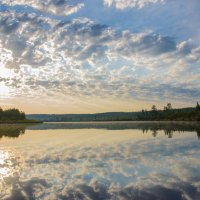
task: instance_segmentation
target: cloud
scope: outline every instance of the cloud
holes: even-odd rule
[[[40,0],[19,0],[15,1],[11,0],[2,0],[1,4],[4,4],[10,6],[14,6],[18,5],[23,6],[30,6],[43,12],[46,12],[55,14],[60,15],[64,15],[66,16],[75,13],[79,10],[84,6],[84,4],[82,0],[70,1],[72,0],[48,0],[44,1]]]
[[[32,179],[24,182],[20,182],[20,181],[16,184],[19,186],[15,188],[17,189],[12,190],[12,193],[8,199],[18,200],[19,199],[24,199],[24,200],[28,198],[28,199],[32,199],[41,198],[43,195],[46,187],[48,187],[48,185],[45,179],[34,178]]]
[[[143,7],[148,5],[151,4],[162,3],[165,1],[163,0],[104,0],[104,4],[109,7],[111,6],[115,6],[117,9],[121,9],[122,10],[128,8],[143,8]]]
[[[146,31],[137,33],[126,30],[120,31],[87,18],[78,18],[67,21],[62,21],[42,16],[32,13],[20,13],[12,11],[1,12],[0,27],[0,37],[1,65],[6,69],[13,70],[15,73],[6,77],[2,77],[1,81],[9,88],[18,88],[18,92],[12,93],[13,96],[31,98],[35,98],[41,96],[44,98],[50,97],[54,100],[60,95],[60,99],[64,99],[68,96],[73,97],[86,97],[90,96],[127,98],[146,99],[150,97],[156,100],[172,98],[176,100],[190,99],[193,93],[197,99],[199,96],[199,89],[195,85],[195,80],[199,80],[195,73],[192,80],[187,72],[198,70],[199,56],[199,47],[194,45],[191,41],[184,41],[178,42],[172,37],[154,33],[153,31]],[[187,87],[183,82],[181,72],[188,75],[187,82]],[[165,79],[159,75],[165,73]]]
[[[176,51],[176,43],[173,38],[165,36],[153,34],[151,32],[143,33],[136,33],[136,34],[128,32],[129,31],[124,31],[119,38],[116,43],[116,51],[125,56],[129,57],[135,56],[135,54],[138,54],[150,56],[158,56],[165,53],[169,53],[175,51]]]

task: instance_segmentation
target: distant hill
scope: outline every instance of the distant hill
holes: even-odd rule
[[[141,112],[107,112],[109,113],[105,113],[87,114],[37,114],[27,115],[28,120],[29,119],[40,120],[50,122],[71,122],[90,121],[124,121],[137,120],[137,115]]]
[[[180,121],[183,120],[196,121],[200,121],[200,111],[198,111],[194,108],[190,107],[192,108],[171,109],[167,110],[156,110],[136,112],[109,112],[105,113],[85,114],[34,114],[26,115],[27,119],[38,120],[48,122],[77,122],[96,121],[140,121],[144,120],[148,121],[155,120],[176,120]]]

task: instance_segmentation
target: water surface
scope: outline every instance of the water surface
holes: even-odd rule
[[[59,199],[63,200],[67,199],[71,200],[76,199],[88,199],[101,200],[105,199],[120,200],[138,199],[145,200],[176,200],[183,199],[200,200],[200,125],[197,123],[156,123],[142,122],[138,123],[130,122],[109,122],[101,123],[47,123],[35,126],[15,125],[0,125],[0,199],[5,200],[41,199],[50,200]]]

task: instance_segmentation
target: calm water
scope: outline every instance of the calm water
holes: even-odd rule
[[[52,123],[26,127],[22,125],[15,126],[11,125],[4,126],[0,124],[0,199],[13,200],[34,199],[57,200],[89,199],[98,200],[108,199],[117,200],[127,200],[131,199],[138,200],[200,200],[200,124],[194,123],[117,123]]]

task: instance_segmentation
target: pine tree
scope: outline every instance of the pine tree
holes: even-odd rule
[[[200,106],[198,102],[197,101],[196,110],[199,111],[200,111]]]
[[[166,107],[168,111],[169,110],[172,110],[172,106],[171,103],[168,103]]]
[[[156,110],[157,112],[157,109],[155,105],[153,105],[151,109],[151,110],[155,112]]]

